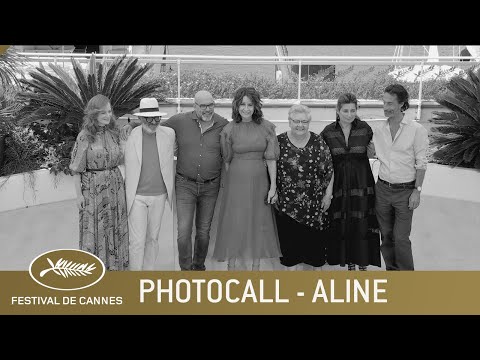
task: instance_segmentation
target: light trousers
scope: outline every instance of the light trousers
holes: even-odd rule
[[[158,237],[160,230],[167,194],[154,196],[136,195],[128,217],[129,237],[129,258],[130,256],[129,267],[130,270],[154,270],[159,250]]]

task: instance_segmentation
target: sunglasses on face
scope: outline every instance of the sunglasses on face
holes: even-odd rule
[[[161,121],[161,117],[157,116],[153,117],[144,117],[145,121],[150,124],[155,124],[153,123],[157,124]]]

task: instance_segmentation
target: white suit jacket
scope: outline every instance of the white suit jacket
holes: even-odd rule
[[[140,176],[142,160],[142,144],[143,140],[142,131],[142,126],[136,126],[132,131],[126,142],[124,154],[125,162],[125,181],[127,209],[129,214],[134,201]],[[162,126],[158,126],[156,134],[157,145],[161,171],[167,191],[167,200],[171,210],[172,209],[173,201],[175,169],[174,164],[175,131],[168,127]]]

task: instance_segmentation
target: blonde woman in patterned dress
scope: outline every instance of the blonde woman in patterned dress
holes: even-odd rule
[[[72,153],[70,167],[73,173],[79,211],[79,248],[98,256],[103,262],[107,270],[128,270],[129,260],[128,248],[129,244],[126,201],[124,181],[118,166],[123,164],[124,160],[119,138],[119,132],[116,126],[116,119],[113,113],[110,101],[106,96],[98,94],[89,101],[84,111],[83,127],[77,137]]]

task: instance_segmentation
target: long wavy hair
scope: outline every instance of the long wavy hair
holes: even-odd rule
[[[87,139],[89,143],[93,143],[95,140],[95,136],[102,128],[98,123],[97,119],[100,112],[103,108],[109,104],[111,105],[109,98],[102,94],[97,94],[89,100],[84,110],[83,124],[83,128],[85,131]],[[112,108],[112,113],[110,121],[106,126],[105,124],[105,130],[109,131],[113,134],[116,135],[115,138],[119,138],[119,130],[116,124],[116,118],[114,114]]]
[[[263,121],[262,103],[259,92],[252,87],[240,87],[234,94],[232,104],[232,119],[237,123],[239,123],[243,120],[239,112],[239,107],[242,102],[244,97],[247,96],[252,102],[254,106],[254,111],[252,115],[252,119],[255,123],[259,124]]]
[[[354,104],[356,109],[358,109],[358,101],[355,95],[351,93],[345,93],[341,95],[340,95],[337,101],[336,110],[340,111],[343,105],[348,104]],[[336,113],[336,121],[339,122],[340,118],[337,111]],[[354,118],[359,119],[358,115],[357,114]]]

